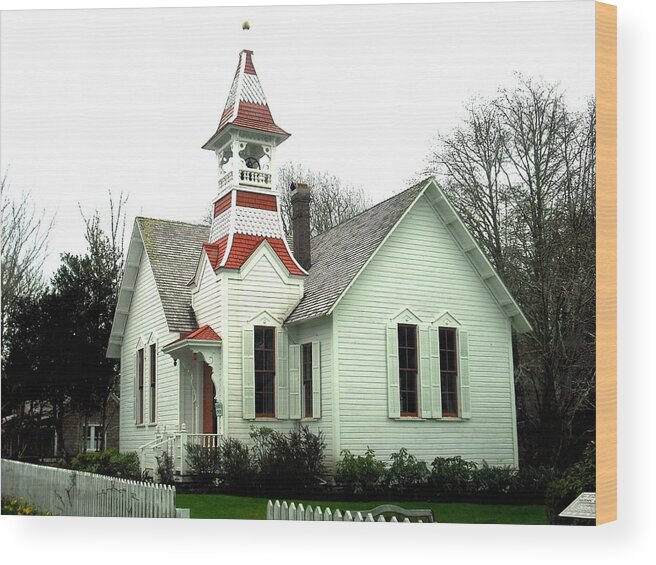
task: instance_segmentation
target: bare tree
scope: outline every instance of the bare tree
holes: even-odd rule
[[[562,462],[570,448],[592,432],[595,424],[588,419],[594,409],[595,365],[595,126],[594,102],[583,112],[572,112],[557,85],[518,76],[517,85],[511,89],[502,89],[494,99],[477,101],[469,105],[466,122],[448,135],[440,137],[428,161],[428,170],[439,177],[453,204],[521,304],[533,327],[533,332],[525,336],[516,336],[516,380],[521,439],[525,455],[541,461]]]
[[[292,230],[291,217],[292,213],[290,187],[292,183],[304,183],[309,185],[311,190],[310,214],[311,220],[311,235],[317,235],[362,212],[369,206],[369,202],[363,190],[343,183],[339,178],[329,172],[319,172],[306,169],[300,164],[288,162],[278,170],[278,181],[277,186],[281,201],[281,213],[285,232],[290,234]]]
[[[31,202],[29,194],[12,195],[6,172],[1,181],[0,189],[1,211],[1,288],[3,312],[3,322],[6,322],[6,315],[14,306],[19,296],[32,296],[44,288],[44,282],[42,272],[43,264],[47,255],[49,235],[55,218],[47,218],[45,210],[38,211]]]

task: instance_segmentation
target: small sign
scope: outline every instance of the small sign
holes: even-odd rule
[[[580,495],[568,506],[559,514],[559,517],[568,518],[576,518],[594,520],[596,519],[596,492],[587,492]]]
[[[215,412],[217,417],[222,417],[223,415],[223,405],[222,403],[217,401],[216,403],[215,401]]]

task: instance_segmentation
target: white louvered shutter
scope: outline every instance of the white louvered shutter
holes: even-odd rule
[[[276,386],[275,409],[276,418],[281,419],[289,419],[289,382],[288,359],[288,341],[287,332],[279,327],[276,332],[276,373],[275,380]]]
[[[312,402],[313,418],[320,418],[321,414],[321,362],[320,341],[312,341]]]
[[[399,375],[398,335],[398,329],[396,324],[391,324],[387,326],[387,368],[388,390],[388,414],[390,418],[400,418],[400,398]]]
[[[301,419],[301,363],[300,359],[301,355],[301,346],[292,344],[289,347],[289,415],[290,419]]]
[[[255,419],[255,386],[254,345],[254,331],[252,327],[242,329],[242,392],[243,414],[243,419]]]
[[[468,332],[463,330],[458,331],[459,353],[460,405],[460,418],[467,419],[471,418],[470,378],[469,365],[469,353]]]
[[[431,383],[430,387],[431,391],[432,417],[436,419],[442,418],[442,405],[441,384],[440,361],[439,334],[439,327],[431,327],[429,331],[430,337],[430,379]]]
[[[431,418],[432,413],[431,408],[431,382],[430,361],[429,328],[419,328],[419,355],[420,407],[418,411],[422,418]]]

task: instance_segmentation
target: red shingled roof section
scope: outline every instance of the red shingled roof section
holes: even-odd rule
[[[177,342],[187,340],[196,340],[217,341],[221,341],[221,337],[208,325],[204,325],[198,329],[189,333],[185,334],[178,339]]]
[[[226,249],[227,245],[228,236],[225,236],[213,243],[207,243],[203,245],[203,249],[204,249],[207,255],[214,270],[218,269]]]
[[[246,56],[245,67],[245,73],[255,75],[256,73],[252,60],[252,51],[246,50],[242,51],[244,52]]]
[[[237,206],[273,211],[277,211],[277,205],[276,196],[272,195],[254,193],[243,191],[237,191],[236,202]]]
[[[214,208],[214,216],[215,218],[223,212],[230,208],[232,196],[230,192],[223,197],[215,203]]]
[[[233,110],[233,106],[229,106],[231,107],[225,109],[222,115],[220,120],[219,129],[223,128],[228,122],[232,115]]]
[[[266,237],[235,233],[233,237],[232,245],[229,256],[225,264],[225,268],[234,269],[239,269],[248,259],[262,242],[266,239],[291,275],[305,275],[305,273],[298,267],[289,253],[282,239],[278,238]],[[225,236],[213,243],[207,243],[202,246],[207,255],[214,270],[219,268],[227,247],[228,236]]]
[[[243,100],[239,102],[237,117],[231,123],[241,126],[268,132],[277,133],[284,135],[289,135],[283,129],[277,126],[274,122],[268,105],[250,103]]]
[[[305,273],[297,266],[288,252],[284,242],[279,238],[264,237],[245,234],[234,234],[230,254],[225,265],[226,268],[237,269],[243,265],[262,242],[266,239],[290,273],[294,275],[304,275]]]

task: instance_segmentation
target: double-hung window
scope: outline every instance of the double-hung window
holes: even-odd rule
[[[254,379],[255,417],[275,417],[275,380],[276,372],[275,368],[276,364],[275,351],[275,327],[255,326],[254,331]]]
[[[403,417],[414,417],[418,416],[418,367],[417,344],[417,326],[408,324],[398,324],[399,382],[400,404],[400,415]]]
[[[144,349],[140,348],[137,353],[137,379],[138,383],[137,396],[137,424],[144,424]]]
[[[313,372],[312,343],[307,343],[302,345],[302,404],[302,410],[303,418],[313,418]]]
[[[90,424],[86,426],[85,441],[85,445],[86,451],[91,452],[95,452],[100,451],[102,443],[103,430],[103,426],[96,424]]]
[[[395,419],[404,418],[440,419],[445,418],[471,419],[472,405],[470,389],[469,352],[469,330],[447,311],[431,322],[418,318],[410,309],[406,309],[397,316],[389,320],[386,330],[387,360],[388,416]]]
[[[448,327],[439,327],[439,336],[440,369],[441,391],[442,415],[448,417],[458,417],[458,360],[457,329]]]
[[[150,400],[150,422],[153,423],[156,421],[156,390],[157,368],[157,355],[156,344],[151,344],[149,348],[150,353],[149,358],[150,386],[149,396]]]

